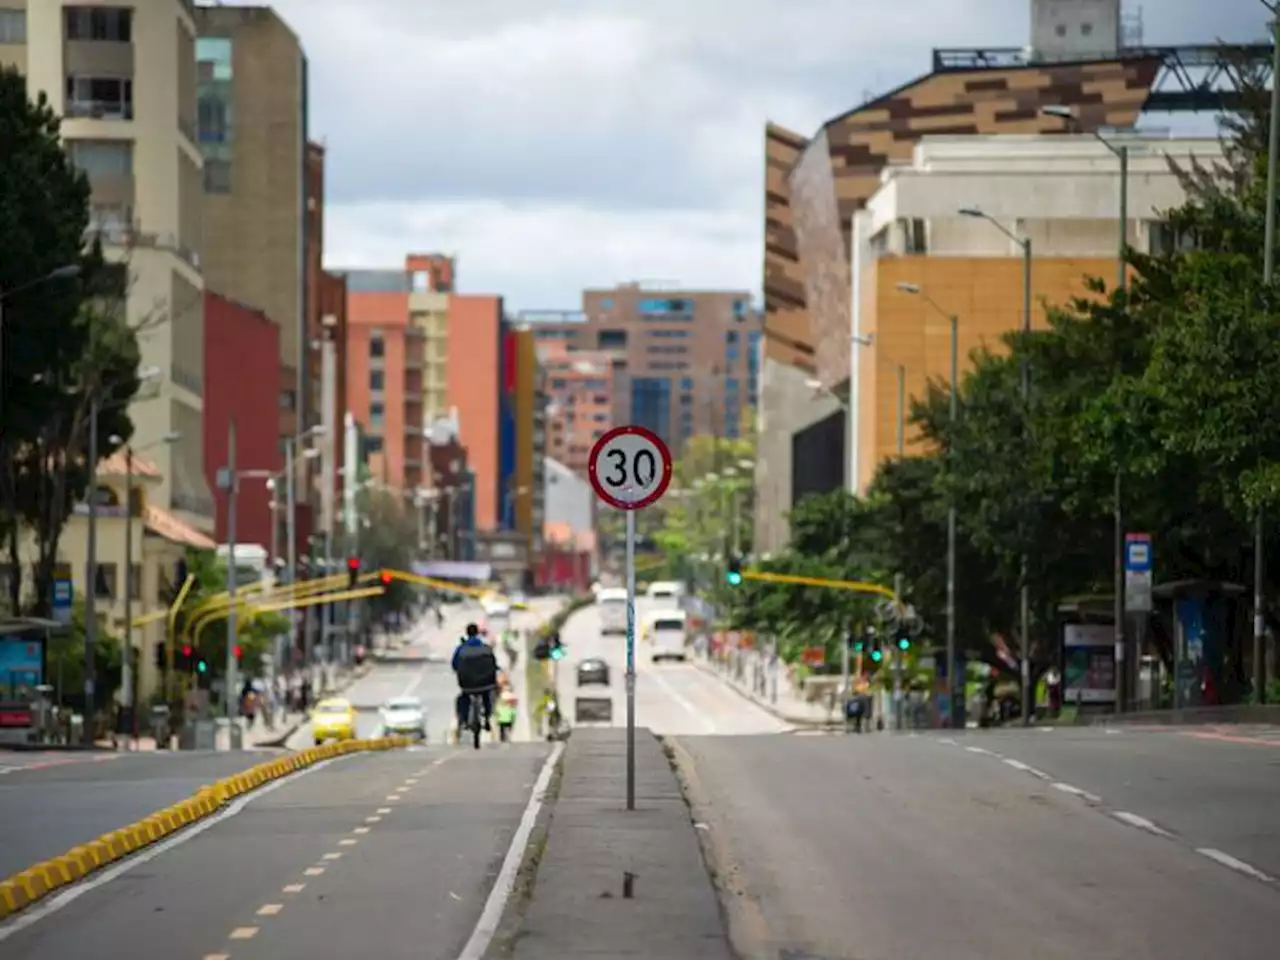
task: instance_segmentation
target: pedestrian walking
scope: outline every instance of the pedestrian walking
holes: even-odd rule
[[[510,742],[511,737],[516,718],[517,698],[513,691],[508,688],[502,693],[495,710],[495,714],[498,725],[500,741],[504,743]]]

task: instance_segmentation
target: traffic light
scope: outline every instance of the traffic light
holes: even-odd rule
[[[242,656],[242,648],[240,644],[235,644],[232,649],[233,655],[236,661],[240,660]]]
[[[154,644],[154,665],[157,671],[164,671],[167,667],[167,645],[163,640]]]
[[[863,653],[865,649],[865,644],[863,640],[859,639],[852,642],[852,652],[859,655]]]
[[[392,584],[393,578],[390,572],[383,570],[380,575],[380,581],[383,587],[388,587]]]
[[[207,660],[201,657],[196,661],[196,673],[203,675],[208,673],[209,666]]]
[[[550,641],[549,648],[550,659],[557,661],[563,659],[566,655],[566,651],[562,644],[558,635],[553,635]]]
[[[910,648],[911,644],[910,638],[906,634],[900,636],[897,642],[898,649],[904,652]]]
[[[546,638],[538,641],[533,652],[534,659],[540,661],[544,661],[550,658],[551,654],[551,648],[550,643]]]
[[[360,570],[360,560],[356,557],[351,557],[347,559],[348,579],[348,589],[354,589],[357,585]]]
[[[870,655],[871,659],[874,663],[880,663],[883,658],[883,653],[878,644],[872,650]]]
[[[183,672],[188,672],[192,670],[194,665],[192,661],[193,651],[192,645],[188,643],[183,645],[175,651],[175,670]]]
[[[741,560],[737,557],[731,557],[729,561],[727,573],[727,581],[729,585],[737,586],[741,584],[743,579],[741,571]]]

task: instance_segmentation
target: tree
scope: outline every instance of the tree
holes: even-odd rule
[[[33,102],[27,98],[25,78],[13,69],[0,70],[0,206],[0,292],[13,291],[3,304],[3,401],[0,412],[0,529],[6,538],[11,570],[9,607],[19,610],[22,593],[20,553],[21,527],[30,526],[38,547],[30,612],[47,615],[58,538],[74,503],[82,499],[94,470],[84,459],[90,396],[104,397],[99,424],[100,436],[129,436],[132,430],[125,408],[137,387],[137,344],[120,315],[118,298],[103,297],[115,272],[104,261],[100,247],[84,242],[89,225],[89,184],[61,149],[59,119],[43,93]],[[80,268],[78,279],[43,279],[70,265]]]
[[[72,604],[71,617],[67,629],[55,631],[50,637],[47,651],[46,676],[55,687],[58,702],[74,710],[83,711],[84,702],[85,622],[86,607],[82,599],[77,598]],[[121,639],[101,627],[97,632],[94,652],[95,686],[103,704],[108,704],[122,683],[123,646]]]
[[[418,530],[416,520],[407,507],[404,499],[392,491],[376,488],[368,488],[361,492],[357,506],[360,517],[369,523],[360,533],[359,555],[364,569],[410,570],[417,550]],[[386,621],[395,615],[406,614],[414,607],[420,591],[412,585],[394,578],[382,595],[368,599],[365,603],[372,621]]]

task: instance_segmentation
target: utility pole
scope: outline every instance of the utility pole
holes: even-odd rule
[[[946,657],[949,692],[949,704],[952,727],[963,729],[965,724],[964,683],[958,683],[958,662],[956,642],[956,584],[957,514],[954,491],[949,491],[947,521],[946,627]],[[950,319],[951,344],[950,357],[949,424],[953,440],[948,444],[947,455],[949,461],[953,459],[954,435],[958,421],[958,316],[952,315]]]
[[[133,491],[134,482],[133,461],[133,447],[126,444],[125,527],[125,590],[124,603],[125,639],[122,669],[122,702],[131,734],[136,739],[139,729],[134,690],[136,679],[133,667],[133,622],[132,611],[133,575]]]
[[[100,404],[95,384],[89,408],[89,487],[87,530],[85,643],[84,652],[84,716],[82,738],[85,747],[91,749],[94,744],[94,720],[97,626],[97,515],[98,497],[97,470],[99,457],[98,442],[98,427]]]
[[[1029,586],[1028,582],[1029,560],[1025,546],[1021,562],[1020,614],[1021,650],[1021,718],[1024,726],[1030,725],[1032,683],[1031,685]],[[1031,387],[1029,361],[1026,351],[1031,332],[1032,241],[1030,235],[1021,239],[1023,250],[1023,329],[1024,339],[1021,366],[1021,383],[1024,406],[1029,424],[1030,412],[1030,391]]]
[[[236,431],[235,422],[232,418],[228,425],[228,465],[227,526],[228,551],[227,566],[227,590],[229,604],[227,622],[224,685],[224,714],[228,720],[233,720],[235,715],[236,666],[234,652],[237,630],[237,597],[236,593],[238,576],[236,556],[236,519],[238,482],[236,456]]]
[[[1114,560],[1113,610],[1114,624],[1114,645],[1116,664],[1116,713],[1125,712],[1130,689],[1128,675],[1130,658],[1126,655],[1124,553],[1125,547],[1122,488],[1121,451],[1117,450],[1113,484]],[[1119,159],[1119,237],[1117,259],[1117,289],[1123,297],[1127,294],[1127,279],[1126,258],[1127,242],[1129,149],[1127,145],[1122,145],[1114,151]],[[1133,661],[1137,660],[1137,651],[1135,646]],[[1127,310],[1127,299],[1121,302]]]
[[[1276,82],[1280,74],[1280,9],[1268,3],[1273,15],[1273,63],[1269,126],[1264,253],[1264,283],[1269,293],[1273,280],[1275,249],[1277,182],[1277,164],[1280,152],[1280,83]],[[1255,513],[1254,578],[1253,683],[1256,702],[1261,705],[1266,703],[1266,686],[1264,592],[1264,533],[1263,510],[1260,504]],[[1175,684],[1177,681],[1177,666],[1175,662]]]

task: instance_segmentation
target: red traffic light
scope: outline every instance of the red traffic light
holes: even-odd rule
[[[358,571],[360,567],[360,560],[356,557],[350,557],[347,561],[347,566],[350,571]]]
[[[233,655],[236,660],[240,659],[242,655],[242,646],[236,643],[233,647]]]
[[[189,644],[184,644],[182,648],[182,655],[185,657],[191,657],[193,652],[193,647]]]
[[[391,574],[387,571],[383,571],[380,576],[380,581],[384,586],[388,586],[391,584],[393,579]]]

